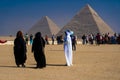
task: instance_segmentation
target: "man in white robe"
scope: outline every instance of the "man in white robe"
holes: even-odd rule
[[[65,31],[64,44],[64,49],[65,55],[67,66],[72,66],[72,43],[70,35],[71,35],[71,31],[67,30]]]

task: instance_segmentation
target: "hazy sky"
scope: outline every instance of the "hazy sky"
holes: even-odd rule
[[[0,0],[0,36],[3,35],[16,35],[16,33],[19,29],[20,30],[24,31],[24,33],[30,29],[34,24],[44,16],[47,16],[53,20],[58,26],[62,27],[70,21],[76,14],[78,12],[87,4],[89,4],[99,15],[115,32],[120,33],[120,0]]]

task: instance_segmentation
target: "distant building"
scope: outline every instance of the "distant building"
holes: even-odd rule
[[[56,35],[60,29],[48,16],[43,16],[45,17],[41,17],[43,18],[39,21],[33,26],[32,27],[27,33],[30,35],[30,34],[34,34],[33,35],[37,32],[41,32],[43,37],[46,35],[51,38],[51,37],[54,33]]]
[[[59,31],[57,35],[64,35],[64,31],[68,29],[74,31],[74,34],[77,35],[78,38],[81,38],[83,34],[87,34],[86,35],[93,33],[94,34],[100,33],[103,34],[107,33],[114,34],[114,32],[110,27],[110,26],[105,23],[96,12],[96,11],[92,9],[90,5],[87,4],[86,6],[82,8],[80,12],[79,12],[72,18],[70,22],[67,23],[69,24],[67,24]]]

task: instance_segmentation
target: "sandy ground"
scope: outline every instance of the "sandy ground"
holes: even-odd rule
[[[13,48],[13,46],[11,45],[0,45],[0,80],[120,80],[120,45],[102,45],[98,46],[94,45],[77,45],[77,50],[73,52],[73,66],[69,67],[64,65],[66,63],[63,49],[63,45],[47,45],[45,49],[46,58],[47,62],[47,67],[43,69],[35,69],[36,63],[33,56],[33,53],[31,53],[31,45],[27,46],[28,50],[27,55],[26,68],[17,68],[14,61]]]

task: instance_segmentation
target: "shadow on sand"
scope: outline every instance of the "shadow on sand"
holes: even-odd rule
[[[0,65],[1,68],[28,68],[35,69],[37,67],[28,67],[30,66],[23,67],[19,66],[21,67],[13,66],[8,66],[10,65],[6,66],[8,65],[4,66]]]
[[[31,66],[22,67],[12,66],[8,65],[2,66],[4,65],[0,65],[1,68],[27,68],[36,69],[36,67],[29,67]],[[66,66],[66,64],[46,64],[46,68],[48,66]],[[34,65],[36,64],[31,64]]]
[[[66,66],[66,64],[45,64],[48,66]]]
[[[47,50],[50,51],[65,51],[63,50],[55,50],[51,49],[53,50]]]

